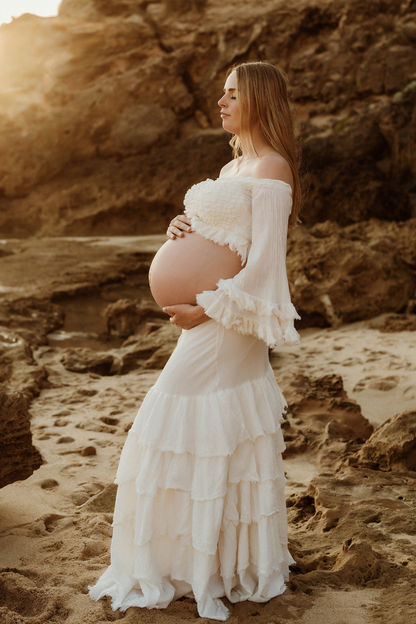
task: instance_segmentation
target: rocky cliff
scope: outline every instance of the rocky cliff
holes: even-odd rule
[[[164,232],[168,220],[181,209],[184,192],[193,183],[218,174],[219,169],[230,157],[227,135],[221,129],[217,101],[221,93],[226,69],[235,61],[266,60],[282,67],[290,78],[297,107],[308,193],[304,209],[304,222],[309,225],[329,219],[345,226],[374,217],[385,220],[404,220],[414,215],[416,198],[415,129],[416,73],[416,4],[414,0],[266,0],[260,3],[222,2],[218,0],[167,0],[160,2],[145,0],[63,0],[58,18],[42,18],[26,15],[0,28],[0,56],[5,59],[0,68],[0,227],[4,237],[25,237],[31,235],[96,235]]]
[[[290,234],[287,264],[293,301],[303,319],[302,347],[274,349],[269,358],[289,407],[282,427],[286,444],[287,499],[291,551],[295,559],[287,593],[263,605],[248,602],[231,606],[236,624],[321,621],[386,622],[393,624],[415,621],[415,555],[415,432],[416,224],[415,201],[416,1],[391,0],[265,0],[258,2],[203,0],[63,0],[58,18],[43,19],[28,15],[0,28],[0,364],[0,417],[3,442],[0,458],[0,621],[9,624],[53,621],[59,624],[93,624],[119,619],[105,600],[93,604],[85,590],[109,561],[115,473],[123,443],[140,404],[174,348],[179,332],[154,309],[147,286],[148,264],[165,237],[136,235],[164,232],[169,218],[181,210],[183,193],[193,183],[216,174],[230,156],[228,137],[221,129],[217,103],[226,70],[234,61],[265,59],[284,67],[292,82],[303,148],[306,194],[302,226]],[[174,624],[186,624],[197,617],[195,603],[185,598],[157,616]],[[135,609],[124,620],[142,622]]]

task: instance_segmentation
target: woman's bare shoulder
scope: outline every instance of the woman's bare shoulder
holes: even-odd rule
[[[255,169],[255,177],[261,178],[281,180],[293,186],[293,175],[289,163],[279,154],[275,152],[271,152],[258,160]]]
[[[224,176],[225,174],[230,172],[235,166],[236,161],[234,160],[232,160],[222,167],[219,176],[220,177]]]

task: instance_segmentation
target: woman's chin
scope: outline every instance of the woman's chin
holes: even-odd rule
[[[233,123],[225,118],[225,119],[222,120],[222,125],[223,129],[230,133],[234,134],[238,134],[239,132],[239,127],[236,127],[236,124]]]

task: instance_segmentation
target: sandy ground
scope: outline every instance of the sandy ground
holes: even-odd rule
[[[61,347],[42,345],[33,350],[36,361],[47,368],[49,384],[31,404],[33,441],[46,461],[30,478],[4,487],[0,492],[0,624],[40,624],[44,622],[75,624],[99,624],[120,619],[127,623],[164,622],[175,624],[197,618],[195,602],[189,599],[181,600],[162,611],[130,609],[125,613],[112,612],[107,598],[95,604],[88,598],[87,589],[108,566],[114,491],[113,480],[126,434],[147,391],[159,376],[159,370],[135,370],[127,374],[103,377],[93,373],[81,374],[66,370],[61,362]],[[416,407],[416,341],[414,332],[383,333],[371,328],[371,322],[367,321],[335,329],[308,329],[301,331],[301,347],[276,349],[271,354],[271,362],[283,390],[299,372],[312,378],[333,374],[341,375],[348,396],[361,406],[363,415],[376,427],[394,414]],[[387,582],[352,582],[348,575],[335,583],[312,583],[310,588],[298,590],[293,586],[282,596],[264,605],[245,603],[232,607],[230,623],[282,624],[287,622],[333,624],[402,623],[416,621],[416,611],[409,597],[415,578],[416,531],[408,523],[402,532],[385,531],[381,545],[389,553],[393,544],[401,543],[396,559],[391,553],[386,560],[395,570],[395,576],[385,576]],[[305,495],[308,484],[319,476],[320,469],[312,452],[286,459],[287,495]],[[298,551],[304,535],[305,552],[316,534],[316,552],[324,556],[321,538],[332,534],[319,532],[310,524],[291,526],[294,550]],[[379,535],[383,527],[370,517],[366,524]],[[340,538],[334,535],[331,548],[342,554]],[[414,516],[411,499],[400,504]],[[403,580],[397,570],[403,565],[410,574]],[[392,499],[390,490],[386,489],[383,501]],[[415,492],[414,481],[413,486],[401,485]],[[344,570],[340,562],[334,569]],[[328,484],[332,476],[326,472]]]

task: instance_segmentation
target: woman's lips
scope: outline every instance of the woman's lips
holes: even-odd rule
[[[220,115],[222,117],[230,116],[228,114],[221,112]]]

